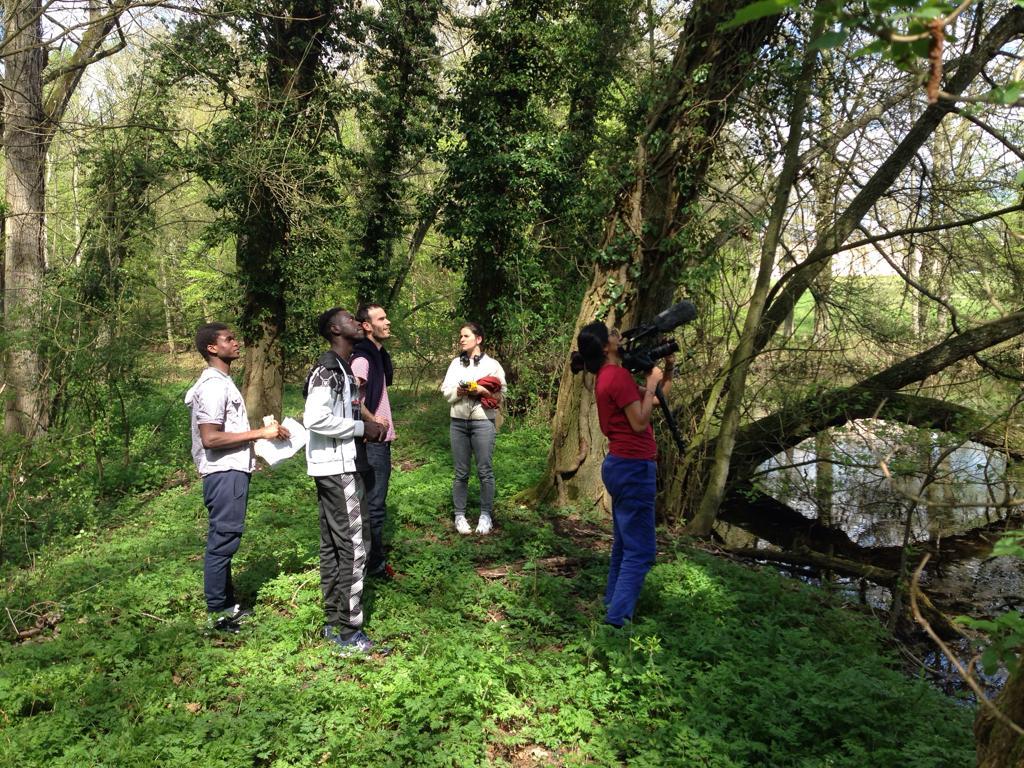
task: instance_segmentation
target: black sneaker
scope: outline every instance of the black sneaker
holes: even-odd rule
[[[389,654],[391,649],[373,642],[366,634],[359,630],[347,638],[343,639],[337,627],[326,626],[323,633],[324,638],[336,645],[340,655],[344,657],[358,655],[376,655],[385,656]]]
[[[215,633],[236,634],[240,632],[241,628],[240,624],[225,614],[214,613],[209,615],[207,626],[208,630]]]
[[[252,611],[247,608],[243,608],[241,604],[236,603],[220,612],[218,615],[226,616],[232,621],[239,624],[243,623],[252,616]]]

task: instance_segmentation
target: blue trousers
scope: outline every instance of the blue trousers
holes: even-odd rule
[[[602,480],[612,499],[613,525],[613,539],[608,580],[604,600],[607,609],[606,622],[618,626],[631,619],[646,576],[655,562],[656,550],[655,520],[656,464],[653,460],[627,459],[608,454],[602,465]]]
[[[369,575],[377,575],[384,571],[386,563],[386,555],[383,544],[383,531],[386,520],[387,510],[386,502],[392,466],[390,442],[378,443],[368,442],[366,446],[367,458],[372,470],[364,474],[365,491],[371,538],[371,545],[367,570]]]
[[[231,574],[231,560],[239,546],[244,527],[250,478],[248,473],[235,470],[230,470],[206,475],[203,479],[204,502],[209,514],[209,523],[204,563],[204,591],[208,611],[212,612],[224,610],[235,604]]]

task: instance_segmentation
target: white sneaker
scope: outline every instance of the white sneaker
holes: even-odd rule
[[[471,534],[472,530],[465,516],[463,515],[455,516],[455,526],[458,533],[464,535]]]
[[[475,532],[482,535],[486,535],[490,533],[492,529],[492,518],[488,515],[481,515],[478,522],[478,525]]]

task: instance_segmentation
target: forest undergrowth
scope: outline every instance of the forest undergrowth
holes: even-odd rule
[[[823,592],[778,575],[725,562],[683,544],[664,547],[643,591],[635,626],[621,633],[601,625],[601,595],[608,556],[562,532],[567,517],[580,526],[609,528],[598,512],[525,507],[514,499],[542,473],[548,445],[547,425],[506,424],[494,455],[499,496],[494,535],[461,537],[452,530],[447,411],[438,395],[398,390],[393,395],[399,433],[389,502],[394,582],[369,582],[367,631],[392,654],[342,659],[319,637],[323,619],[317,567],[318,535],[315,493],[300,457],[253,477],[246,533],[234,564],[236,586],[255,614],[240,634],[226,639],[205,634],[201,576],[206,521],[200,482],[175,480],[188,465],[188,445],[162,446],[164,491],[143,490],[131,499],[109,500],[118,512],[48,544],[29,567],[7,566],[3,574],[4,637],[0,649],[0,764],[7,766],[409,766],[532,765],[929,767],[962,766],[973,763],[972,709],[905,675],[876,621],[844,609]],[[40,630],[24,640],[14,634],[28,625]],[[296,393],[289,392],[289,413],[300,409]],[[181,442],[188,432],[175,427],[166,433]]]

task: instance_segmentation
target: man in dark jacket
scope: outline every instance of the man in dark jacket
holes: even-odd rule
[[[372,548],[367,570],[370,576],[388,579],[395,574],[388,562],[383,540],[383,534],[387,513],[386,501],[392,468],[391,443],[396,437],[388,392],[393,379],[393,367],[390,355],[383,345],[390,336],[390,322],[384,309],[376,304],[364,304],[358,308],[355,317],[360,323],[366,338],[355,342],[352,360],[352,370],[363,388],[364,395],[362,410],[363,418],[378,423],[385,432],[382,442],[367,442],[366,457],[371,469],[364,474],[372,542]]]

